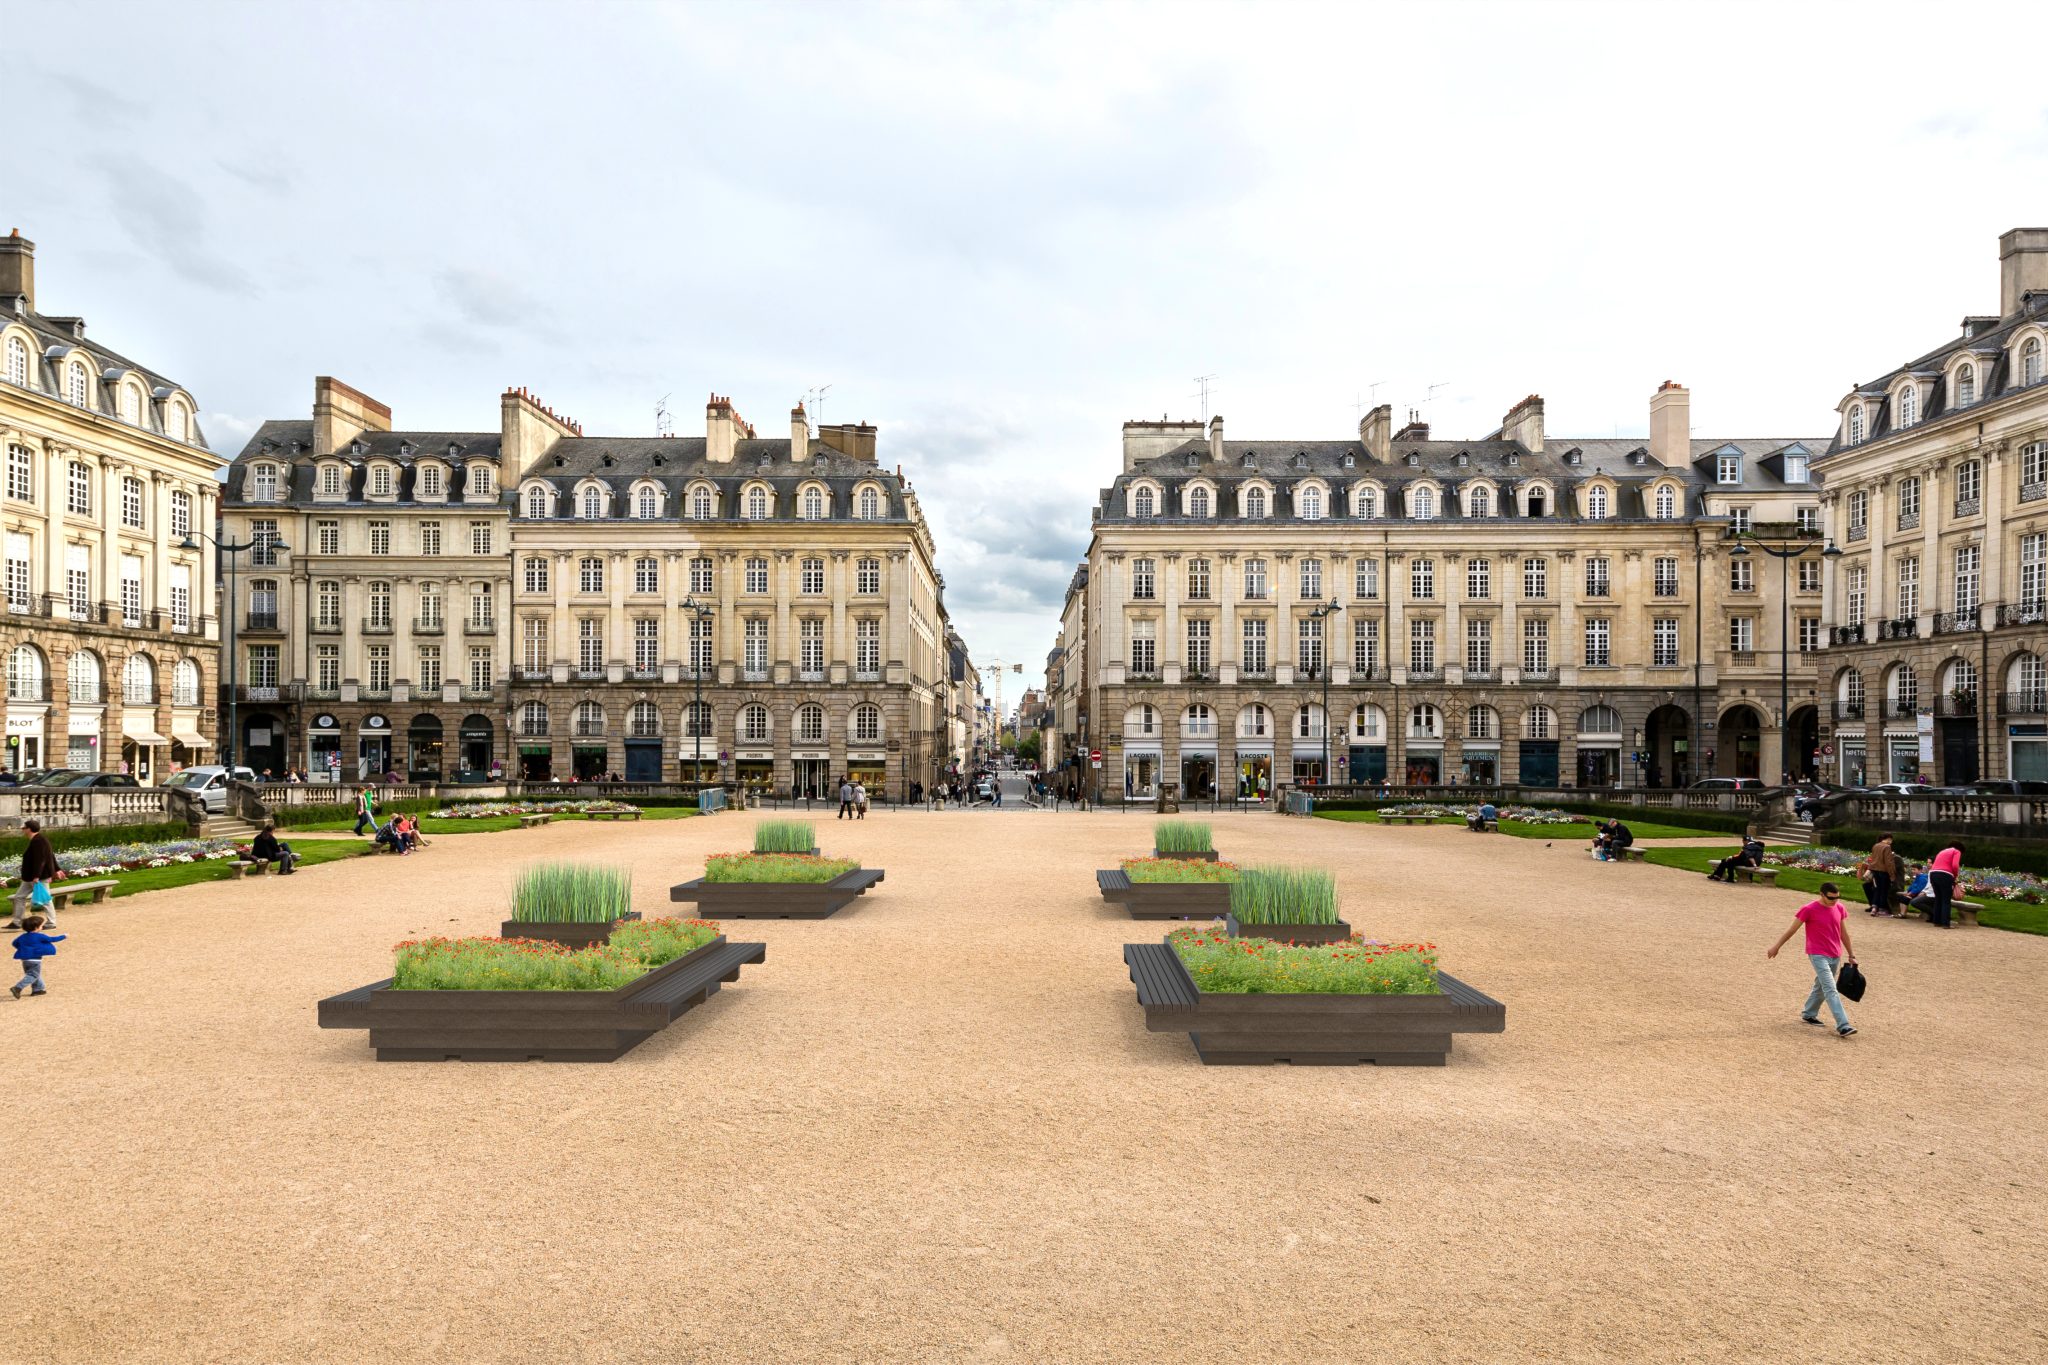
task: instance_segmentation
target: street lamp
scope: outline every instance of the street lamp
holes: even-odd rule
[[[689,641],[691,674],[695,685],[695,694],[688,727],[694,732],[695,741],[692,780],[701,784],[702,776],[701,772],[703,728],[701,723],[703,658],[698,649],[697,631],[693,630]],[[693,624],[713,618],[716,614],[714,609],[697,601],[693,595],[687,595],[680,607],[691,617]]]
[[[272,552],[290,550],[289,544],[275,537],[252,538],[248,543],[235,544],[219,540],[204,533],[187,532],[177,548],[184,551],[199,552],[201,539],[213,544],[224,562],[227,587],[226,636],[224,644],[228,659],[229,724],[223,738],[223,763],[231,775],[236,759],[236,744],[239,736],[236,673],[237,656],[234,621],[240,605],[235,589],[235,556],[246,551],[260,549]]]
[[[1792,737],[1789,722],[1789,562],[1806,554],[1811,547],[1810,541],[1788,548],[1778,548],[1757,540],[1755,548],[1777,559],[1781,565],[1781,587],[1780,680],[1781,774],[1789,779],[1794,771],[1792,760]],[[1747,557],[1751,550],[1739,537],[1730,552],[1731,559]],[[1820,553],[1826,559],[1840,558],[1843,552],[1829,539]]]
[[[1318,667],[1323,685],[1323,764],[1322,785],[1329,785],[1333,771],[1330,734],[1329,687],[1330,683],[1329,648],[1329,632],[1325,623],[1327,618],[1342,611],[1343,607],[1334,595],[1328,603],[1319,603],[1308,610],[1307,617],[1318,621],[1318,639],[1320,655]]]

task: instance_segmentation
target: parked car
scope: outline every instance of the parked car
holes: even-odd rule
[[[1697,791],[1760,791],[1765,789],[1766,784],[1759,778],[1733,778],[1717,777],[1698,780],[1691,784],[1688,790]]]
[[[184,769],[172,776],[161,785],[166,788],[183,790],[196,794],[207,814],[226,813],[226,789],[231,778],[230,769],[216,765],[202,765]],[[255,782],[255,774],[251,769],[238,766],[232,770],[232,780]]]
[[[61,788],[69,785],[74,778],[87,775],[80,770],[66,769],[51,769],[45,771],[33,781],[22,785],[40,788]]]
[[[2027,797],[2048,796],[2048,782],[2027,780],[1986,780],[1967,784],[1954,789],[1970,795]]]
[[[68,789],[101,788],[137,788],[140,784],[133,776],[117,773],[78,773],[62,785]]]
[[[1967,789],[1938,786],[1926,784],[1898,782],[1888,782],[1859,789],[1861,794],[1884,796],[1925,797],[1944,795],[1966,794]]]
[[[0,787],[16,787],[30,785],[53,770],[46,768],[31,768],[29,769],[0,772]]]

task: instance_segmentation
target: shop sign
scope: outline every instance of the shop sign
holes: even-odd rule
[[[380,714],[364,717],[361,728],[365,730],[377,731],[387,729],[389,723],[386,717]]]
[[[42,733],[43,719],[40,713],[24,715],[11,713],[6,717],[5,732],[11,735],[36,735]]]
[[[69,734],[83,736],[98,735],[101,731],[101,715],[96,712],[82,712],[74,711],[69,718]]]
[[[336,717],[329,713],[320,713],[313,718],[312,729],[317,730],[338,730],[338,722]]]

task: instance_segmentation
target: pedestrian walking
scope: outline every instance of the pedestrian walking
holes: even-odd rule
[[[853,785],[855,816],[856,821],[864,819],[868,809],[869,797],[867,790],[863,782],[855,781]]]
[[[1873,847],[1867,861],[1873,895],[1870,909],[1871,913],[1890,915],[1893,910],[1895,893],[1899,888],[1900,863],[1893,846],[1893,834],[1885,833]]]
[[[56,942],[64,940],[68,935],[51,935],[41,932],[47,922],[41,914],[29,914],[23,922],[24,932],[13,939],[14,957],[23,964],[24,977],[10,988],[12,996],[18,1000],[26,988],[34,997],[48,994],[43,975],[44,959],[54,955]]]
[[[30,836],[21,859],[20,882],[13,899],[13,909],[7,928],[22,928],[35,894],[35,887],[41,883],[45,888],[42,898],[44,906],[48,904],[47,884],[56,878],[59,872],[57,859],[48,837],[44,834],[39,820],[32,818],[23,821],[22,829]],[[54,915],[46,908],[38,911],[47,924],[54,928]]]
[[[1801,907],[1781,938],[1767,952],[1767,958],[1775,958],[1785,943],[1804,927],[1806,952],[1815,974],[1815,982],[1799,1015],[1806,1024],[1820,1025],[1818,1013],[1823,1000],[1828,1004],[1839,1036],[1846,1037],[1858,1032],[1850,1023],[1836,984],[1836,973],[1844,961],[1852,965],[1856,962],[1846,925],[1847,914],[1835,882],[1822,883],[1819,899]]]
[[[1934,899],[1928,922],[1944,928],[1952,927],[1952,902],[1961,867],[1962,851],[1959,844],[1951,843],[1935,856],[1928,870],[1929,889]]]
[[[373,786],[365,784],[360,790],[357,800],[358,815],[352,832],[360,837],[366,824],[373,834],[377,832],[378,824],[376,809],[375,791]]]
[[[855,789],[850,779],[842,779],[839,788],[839,810],[836,819],[854,819],[853,808]]]

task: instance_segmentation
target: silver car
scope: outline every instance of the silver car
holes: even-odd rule
[[[235,767],[232,772],[224,766],[204,765],[185,768],[160,784],[165,788],[186,790],[197,796],[207,814],[225,814],[227,786],[231,780],[255,782],[255,773],[246,767]]]

